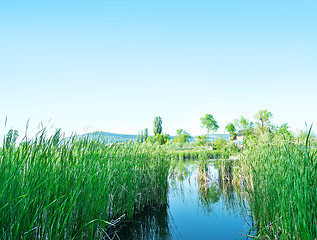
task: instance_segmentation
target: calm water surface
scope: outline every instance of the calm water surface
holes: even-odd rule
[[[159,208],[149,208],[136,215],[133,220],[121,224],[115,239],[209,239],[241,239],[241,233],[245,234],[249,234],[251,219],[248,213],[248,206],[246,198],[242,192],[227,184],[223,184],[218,181],[218,172],[215,166],[216,163],[211,162],[205,171],[199,167],[198,163],[185,163],[181,161],[178,163],[169,180],[169,185],[168,204]]]

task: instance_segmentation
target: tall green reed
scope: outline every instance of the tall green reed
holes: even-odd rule
[[[105,228],[109,226],[111,221],[125,214],[131,217],[135,211],[143,209],[145,205],[158,204],[166,203],[167,187],[167,180],[169,165],[165,152],[145,145],[130,143],[108,145],[96,140],[82,139],[74,137],[62,141],[55,135],[48,139],[45,135],[45,129],[32,141],[24,141],[17,146],[3,147],[0,152],[0,239],[92,239],[101,237]]]
[[[207,150],[203,148],[199,148],[201,149],[182,150],[178,150],[172,149],[173,150],[168,150],[169,157],[172,159],[174,158],[178,158],[181,160],[196,160],[200,161],[202,154],[206,155],[206,158],[209,159],[216,159],[222,156],[222,155],[221,151],[217,150]]]
[[[274,239],[316,239],[317,234],[317,159],[316,146],[310,146],[308,138],[305,146],[288,142],[278,142],[266,144],[265,143],[252,146],[244,152],[245,156],[241,158],[239,163],[240,171],[245,186],[248,190],[251,210],[256,221],[257,231],[259,237]]]

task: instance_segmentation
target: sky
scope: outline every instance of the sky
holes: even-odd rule
[[[317,1],[269,0],[262,1],[230,0],[216,1],[212,0],[108,1],[55,0],[43,1],[10,1],[2,0],[0,5],[0,139],[11,128],[19,130],[20,137],[24,136],[27,124],[29,136],[38,132],[41,123],[49,129],[61,128],[66,135],[100,131],[127,134],[135,134],[147,127],[152,134],[154,117],[162,116],[164,132],[174,136],[177,128],[181,128],[195,136],[206,132],[201,127],[200,117],[211,113],[220,126],[218,133],[224,133],[226,124],[242,115],[252,121],[259,110],[266,109],[273,113],[272,124],[288,123],[294,132],[305,128],[305,122],[309,125],[317,119]]]

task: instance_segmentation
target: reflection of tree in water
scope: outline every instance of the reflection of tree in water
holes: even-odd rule
[[[154,208],[152,207],[145,208],[142,212],[135,215],[133,220],[121,223],[117,228],[112,229],[109,233],[109,237],[104,239],[111,239],[115,240],[122,239],[167,239],[172,239],[172,236],[170,228],[170,223],[169,216],[167,210],[167,206],[166,204],[162,206]]]

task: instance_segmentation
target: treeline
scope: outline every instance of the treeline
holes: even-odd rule
[[[233,120],[233,122],[229,122],[225,127],[226,131],[230,134],[230,142],[233,142],[237,146],[241,148],[251,144],[255,144],[259,141],[264,142],[272,142],[273,140],[296,141],[299,143],[303,143],[307,135],[307,130],[302,130],[296,134],[290,131],[290,126],[286,123],[279,125],[273,124],[271,121],[273,117],[272,113],[265,109],[266,110],[261,110],[254,115],[254,121],[250,121],[247,117],[242,116]],[[192,137],[188,132],[183,129],[177,129],[175,136],[172,140],[170,135],[162,132],[162,120],[160,116],[154,118],[153,136],[148,136],[148,129],[146,128],[139,133],[137,137],[137,142],[157,143],[161,145],[166,145],[171,148],[193,148],[207,146],[211,147],[212,149],[219,150],[219,148],[223,148],[225,150],[233,147],[223,139],[215,139],[211,141],[209,134],[214,133],[219,129],[219,125],[212,114],[207,114],[201,118],[201,127],[207,130],[207,134],[201,135],[196,137],[195,141],[191,141]],[[316,136],[311,132],[311,137],[312,141],[316,141]]]

